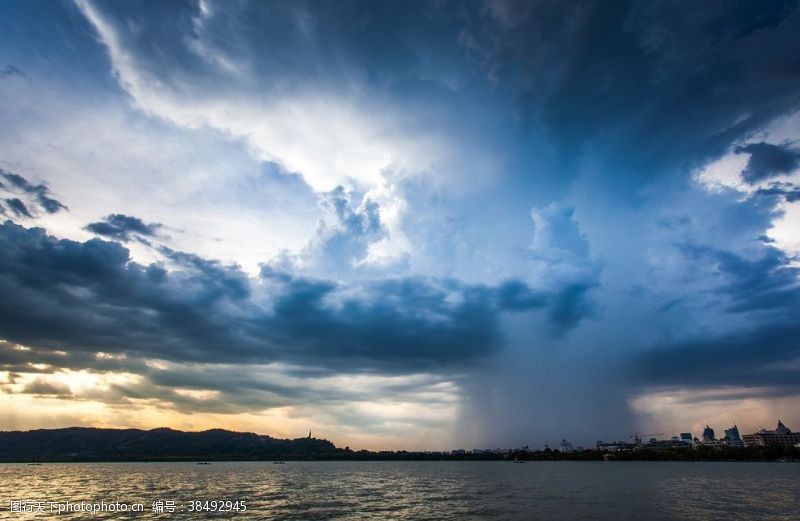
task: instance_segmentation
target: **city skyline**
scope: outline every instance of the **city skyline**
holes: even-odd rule
[[[80,426],[236,430],[287,438],[309,430],[342,446],[403,449],[524,445],[531,440],[569,440],[576,446],[635,432],[700,432],[707,423],[753,432],[778,418],[800,427],[800,61],[800,9],[796,1],[697,3],[468,1],[354,2],[112,2],[69,0],[40,3],[14,0],[0,4],[0,338],[0,430]]]
[[[49,440],[59,447],[47,455],[48,459],[73,458],[80,454],[81,459],[92,458],[89,447],[94,446],[101,449],[93,457],[103,459],[117,457],[121,460],[165,457],[160,453],[141,450],[154,442],[142,442],[148,435],[168,439],[175,449],[180,448],[179,460],[184,458],[198,447],[185,444],[195,436],[205,436],[204,442],[215,439],[241,440],[243,446],[262,440],[270,445],[255,459],[262,459],[271,452],[273,457],[279,455],[281,446],[288,453],[305,445],[315,459],[338,459],[358,456],[370,451],[355,447],[337,447],[328,440],[314,437],[310,430],[306,436],[283,439],[252,433],[215,429],[200,431],[182,431],[169,428],[158,428],[147,430],[105,429],[81,427],[70,427],[58,429],[41,429],[26,431],[0,431],[0,435],[6,437],[0,460],[24,461],[31,457],[30,442]],[[800,449],[800,432],[794,432],[779,419],[775,429],[759,428],[754,432],[741,435],[736,424],[724,430],[724,436],[717,437],[713,428],[707,424],[699,437],[690,432],[683,432],[671,436],[663,433],[636,433],[615,441],[599,440],[590,447],[576,446],[565,438],[552,446],[547,440],[539,446],[528,444],[513,447],[451,448],[440,450],[418,449],[407,454],[457,456],[461,455],[506,456],[524,453],[558,452],[567,453],[646,451],[683,451],[687,449],[732,449],[775,448]],[[388,459],[406,453],[405,449],[388,449],[378,452],[372,452],[371,456],[379,456],[382,452],[389,453]],[[29,446],[23,455],[14,453],[14,442],[8,443],[10,439]],[[134,439],[137,448],[128,453],[120,439]],[[124,450],[103,452],[103,447],[110,448],[116,446]],[[211,447],[207,447],[208,455],[219,457]],[[713,455],[705,452],[703,457],[717,459]],[[116,444],[109,441],[116,436]],[[105,442],[98,442],[106,436]],[[322,450],[321,454],[312,452]]]

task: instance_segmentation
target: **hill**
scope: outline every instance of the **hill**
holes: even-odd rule
[[[216,429],[199,432],[187,432],[164,428],[148,430],[130,429],[73,428],[45,429],[26,431],[10,431],[0,432],[0,462],[36,462],[121,461],[242,460],[303,459],[317,459],[336,458],[341,449],[337,449],[330,441],[315,438],[279,439],[270,436]]]

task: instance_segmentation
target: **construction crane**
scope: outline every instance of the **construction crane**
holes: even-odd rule
[[[634,439],[634,444],[637,445],[643,445],[642,438],[643,437],[663,436],[665,434],[661,433],[648,434],[635,432],[634,434],[630,436]]]

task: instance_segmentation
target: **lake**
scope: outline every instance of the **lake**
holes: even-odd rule
[[[445,462],[287,462],[284,466],[265,462],[193,464],[173,463],[49,464],[34,466],[22,464],[0,464],[0,519],[39,519],[56,516],[61,519],[203,519],[207,518],[252,519],[436,519],[615,520],[797,520],[800,516],[800,463],[576,462]],[[64,511],[83,502],[106,510],[96,514]]]

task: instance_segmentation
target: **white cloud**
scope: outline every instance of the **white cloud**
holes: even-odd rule
[[[150,75],[144,62],[148,57],[138,55],[122,30],[108,20],[87,0],[76,0],[79,7],[96,29],[103,44],[107,47],[114,71],[121,85],[132,97],[138,107],[150,114],[189,128],[212,127],[246,141],[254,157],[260,160],[280,163],[286,170],[299,173],[316,192],[329,191],[340,185],[369,190],[382,184],[382,170],[388,167],[429,174],[451,159],[443,138],[430,133],[410,134],[401,128],[402,118],[387,106],[376,107],[359,95],[358,88],[347,91],[309,91],[280,96],[240,87],[228,92],[216,85],[208,86],[199,78],[166,77]],[[230,71],[240,68],[194,37],[190,49]]]
[[[468,157],[453,142],[453,133],[434,127],[428,128],[398,105],[390,106],[383,100],[368,96],[359,84],[338,85],[322,82],[312,89],[276,93],[268,76],[276,72],[260,73],[265,87],[251,81],[224,81],[225,76],[235,77],[244,69],[254,79],[246,56],[230,57],[230,52],[218,49],[204,36],[207,22],[214,17],[214,8],[203,2],[193,21],[193,32],[183,44],[213,66],[196,77],[175,71],[153,73],[149,57],[136,51],[136,35],[122,25],[117,25],[89,0],[76,0],[78,6],[95,28],[110,57],[114,74],[137,108],[150,115],[187,129],[213,129],[245,143],[253,160],[279,163],[285,171],[297,173],[314,192],[326,193],[340,186],[366,194],[365,200],[377,201],[381,220],[388,233],[369,245],[367,255],[359,258],[353,267],[377,269],[403,264],[415,251],[402,228],[410,203],[396,184],[403,179],[422,176],[429,185],[436,185],[466,177],[474,181],[455,183],[455,189],[462,192],[485,181],[490,172],[496,177],[499,162],[474,142]],[[224,222],[224,216],[212,215],[223,218],[224,227],[230,230],[246,226],[246,221]],[[254,251],[238,253],[248,268],[254,262]]]
[[[737,152],[735,146],[722,157],[697,170],[694,176],[695,182],[707,191],[719,193],[732,190],[741,194],[742,200],[755,195],[759,190],[768,188],[775,182],[788,183],[800,186],[800,171],[764,179],[754,183],[747,183],[741,178],[750,157],[749,154]],[[800,254],[800,201],[790,202],[784,200],[777,203],[770,228],[766,232],[766,236],[775,241],[772,243],[792,257]],[[767,143],[779,145],[800,141],[800,111],[774,121],[747,142],[752,143],[763,141]]]
[[[49,185],[55,198],[67,205],[70,210],[43,216],[35,222],[59,237],[86,240],[92,236],[82,227],[109,214],[120,213],[164,224],[163,233],[173,248],[240,264],[250,273],[257,273],[259,264],[285,249],[298,251],[314,231],[317,214],[314,195],[300,180],[253,159],[243,146],[212,130],[188,130],[148,118],[113,97],[100,100],[86,100],[66,86],[46,84],[35,75],[31,85],[8,82],[0,82],[0,117],[15,130],[0,130],[0,167],[23,176],[36,183],[43,181]],[[145,263],[154,260],[148,249],[130,244],[135,259]]]

